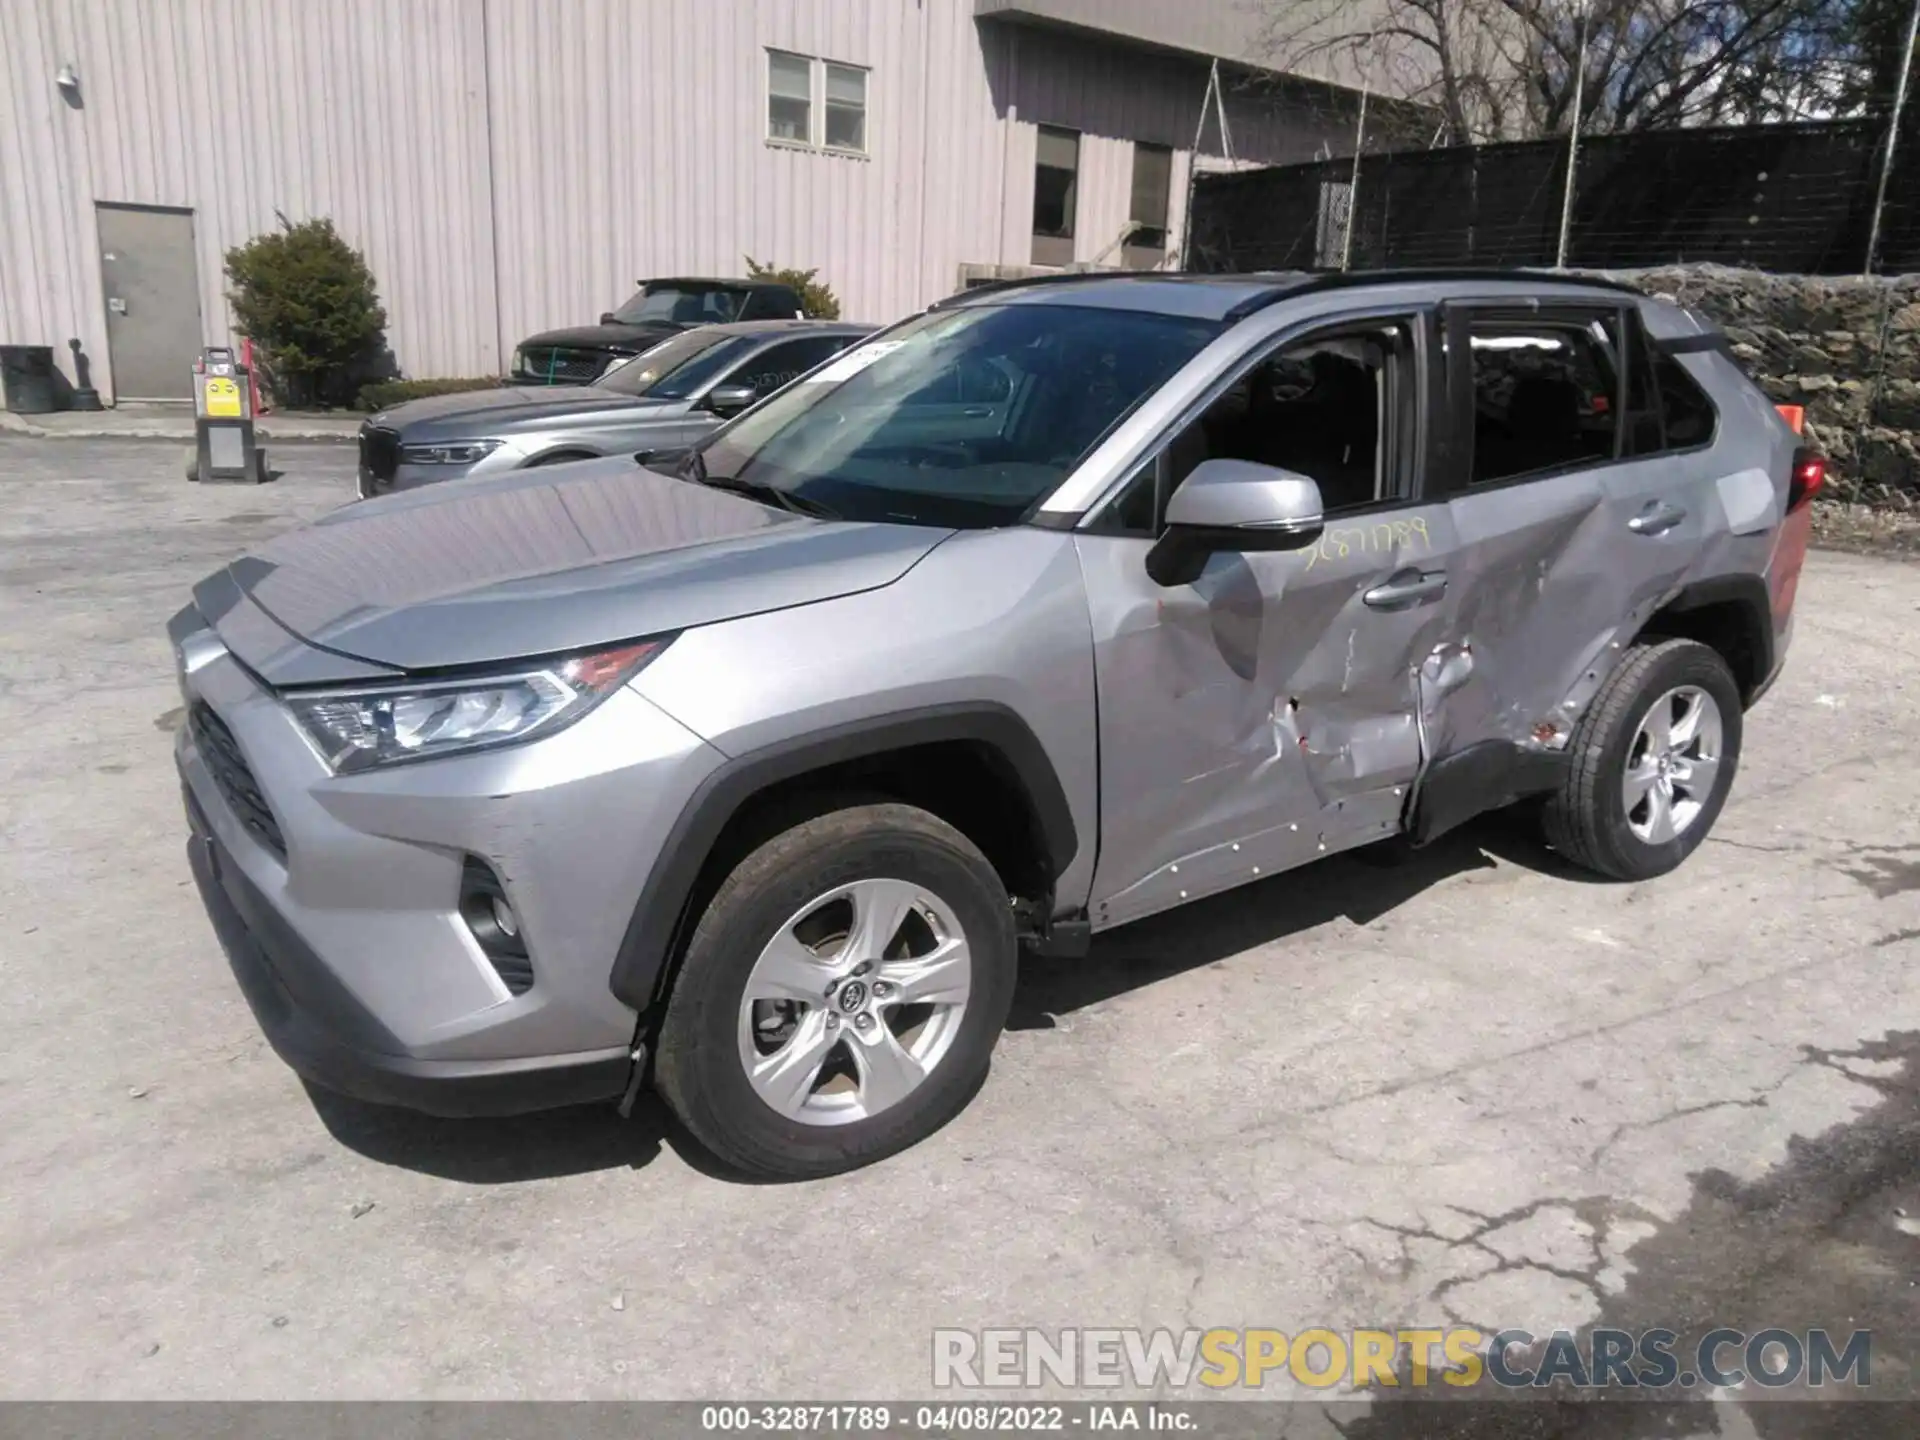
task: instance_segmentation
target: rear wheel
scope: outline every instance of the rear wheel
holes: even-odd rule
[[[1543,822],[1549,843],[1568,860],[1618,880],[1642,880],[1673,870],[1705,839],[1726,799],[1736,771],[1743,734],[1740,691],[1724,659],[1711,648],[1687,639],[1637,643],[1600,691],[1569,742],[1573,769],[1543,810]]]
[[[928,812],[890,802],[841,809],[796,825],[748,854],[721,886],[697,925],[662,1021],[655,1078],[661,1094],[694,1137],[735,1170],[771,1177],[808,1178],[855,1168],[916,1143],[959,1113],[983,1079],[1014,994],[1016,945],[1008,896],[992,866],[964,836]]]

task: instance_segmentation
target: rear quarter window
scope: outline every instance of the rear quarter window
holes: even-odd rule
[[[1710,398],[1675,356],[1656,349],[1654,361],[1654,378],[1663,413],[1666,448],[1670,450],[1689,449],[1709,443],[1713,438],[1717,423],[1717,413]]]

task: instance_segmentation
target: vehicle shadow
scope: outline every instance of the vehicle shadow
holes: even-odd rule
[[[1188,905],[1100,936],[1085,959],[1023,958],[1009,1029],[1054,1029],[1056,1017],[1342,917],[1365,925],[1452,876],[1508,863],[1571,879],[1592,879],[1547,851],[1522,816],[1500,815],[1481,819],[1419,851],[1377,846]],[[371,1160],[466,1184],[506,1185],[621,1168],[642,1170],[668,1149],[694,1170],[732,1183],[757,1183],[719,1166],[680,1131],[658,1097],[642,1092],[630,1119],[621,1119],[612,1105],[586,1106],[519,1117],[452,1120],[374,1105],[308,1086],[318,1118],[337,1141]]]
[[[1602,884],[1598,877],[1571,866],[1544,845],[1530,816],[1515,811],[1481,817],[1420,850],[1392,841],[1336,857],[1171,910],[1099,935],[1086,958],[1024,957],[1009,1028],[1019,1030],[1054,1029],[1056,1017],[1342,918],[1367,925],[1434,885],[1459,874],[1511,864],[1563,879]]]
[[[466,1119],[437,1117],[361,1101],[307,1084],[308,1097],[322,1123],[335,1140],[371,1160],[466,1184],[507,1185],[622,1168],[641,1170],[669,1147],[696,1168],[711,1171],[711,1162],[681,1141],[665,1108],[652,1094],[640,1096],[630,1118],[622,1119],[612,1104],[579,1106],[522,1116]]]

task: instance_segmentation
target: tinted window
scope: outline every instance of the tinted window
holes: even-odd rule
[[[1684,449],[1708,443],[1714,434],[1717,416],[1711,401],[1676,357],[1657,352],[1654,364],[1654,376],[1663,409],[1667,449]]]
[[[675,337],[614,368],[594,383],[596,387],[631,396],[645,395],[663,399],[684,399],[738,358],[754,342],[748,337],[703,330]]]
[[[843,355],[713,437],[689,462],[690,472],[710,479],[773,486],[852,519],[962,526],[1011,524],[1057,486],[1109,429],[1219,333],[1215,322],[1118,310],[1017,303],[932,312],[904,323]]]
[[[1618,389],[1613,319],[1579,321],[1475,319],[1470,327],[1474,411],[1474,446],[1471,483],[1479,484],[1611,459],[1616,451]]]
[[[668,284],[649,285],[614,312],[615,320],[624,323],[641,323],[663,321],[692,325],[730,322],[738,318],[744,295],[740,290],[726,287],[691,287]]]
[[[752,387],[757,395],[765,396],[795,379],[847,345],[851,336],[815,336],[773,346],[745,361],[737,373],[728,377],[727,383]]]

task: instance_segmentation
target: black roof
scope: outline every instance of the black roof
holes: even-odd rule
[[[645,291],[657,286],[676,286],[710,288],[744,289],[762,286],[769,286],[787,289],[793,288],[784,281],[764,278],[760,279],[732,277],[664,276],[638,279],[635,283]]]

